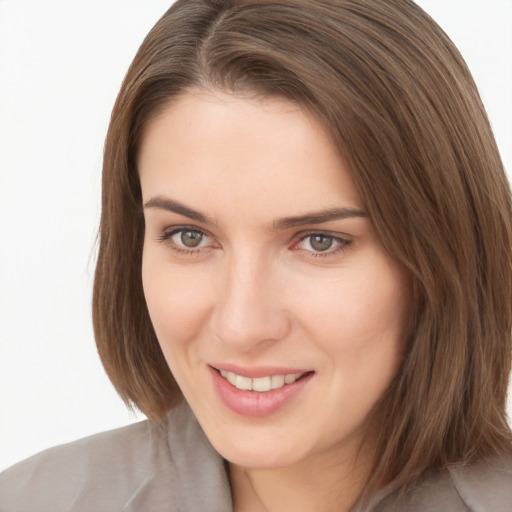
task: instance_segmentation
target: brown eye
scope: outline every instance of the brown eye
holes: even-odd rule
[[[168,247],[180,254],[190,256],[204,254],[213,249],[219,248],[219,246],[214,239],[207,234],[200,230],[187,227],[182,227],[169,231],[165,231],[160,234],[159,239],[162,242]]]
[[[200,232],[187,230],[188,231],[182,231],[180,236],[180,240],[183,245],[188,248],[195,248],[199,246],[203,239],[204,234]]]
[[[351,240],[338,236],[326,233],[312,233],[302,237],[298,244],[294,246],[294,248],[303,250],[308,252],[311,256],[318,257],[325,256],[323,257],[332,256],[342,253],[352,242]]]
[[[331,248],[333,244],[333,237],[329,236],[319,235],[312,235],[309,237],[310,241],[310,245],[313,250],[319,252],[325,251]]]

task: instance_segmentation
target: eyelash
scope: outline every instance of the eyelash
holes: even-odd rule
[[[201,251],[201,248],[195,249],[187,248],[183,246],[178,245],[171,240],[174,235],[185,232],[190,232],[199,234],[203,236],[208,236],[205,232],[196,228],[192,227],[185,226],[181,226],[181,227],[173,229],[169,231],[164,231],[158,236],[158,240],[167,245],[173,250],[177,252],[186,256],[199,255]]]
[[[331,240],[333,244],[339,244],[333,249],[329,248],[325,251],[312,251],[306,250],[309,254],[310,257],[319,258],[325,258],[327,257],[341,254],[346,251],[351,244],[352,244],[352,240],[333,234],[324,232],[310,232],[300,236],[299,240],[293,245],[295,246],[311,237],[317,236],[327,238]],[[297,248],[296,250],[301,250]]]
[[[305,249],[309,256],[315,258],[325,258],[343,253],[352,244],[352,240],[342,237],[337,234],[333,234],[326,232],[313,231],[299,235],[298,240],[293,245],[293,250],[302,250],[295,246],[306,240],[315,236],[323,237],[331,239],[332,243],[336,243],[339,245],[332,250],[330,248],[325,251],[310,251]],[[210,236],[203,231],[194,227],[183,226],[167,231],[163,231],[158,237],[159,241],[168,245],[173,250],[185,256],[190,256],[202,254],[202,248],[193,249],[178,245],[171,240],[173,236],[187,231],[208,237]]]

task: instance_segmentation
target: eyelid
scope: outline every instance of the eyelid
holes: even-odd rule
[[[172,249],[179,253],[186,254],[198,254],[212,247],[211,245],[204,246],[200,246],[196,248],[189,247],[177,244],[171,240],[173,236],[181,232],[188,231],[196,232],[209,239],[214,240],[214,237],[205,230],[193,225],[177,225],[175,226],[171,226],[164,229],[159,233],[157,240],[167,245]]]
[[[161,242],[168,245],[170,248],[178,253],[186,255],[197,255],[209,250],[221,246],[215,240],[215,238],[205,230],[193,225],[176,225],[167,227],[161,231],[157,238]],[[301,231],[293,236],[291,250],[301,250],[307,253],[312,257],[329,257],[345,251],[354,241],[352,236],[343,233],[324,230],[313,229],[306,231]],[[199,233],[203,236],[212,240],[215,243],[204,246],[199,246],[195,248],[177,244],[170,239],[175,235],[186,230]],[[331,238],[338,244],[332,249],[330,248],[324,251],[315,251],[297,247],[302,242],[308,238],[316,235]]]
[[[302,231],[296,234],[294,237],[297,241],[301,241],[311,236],[315,236],[315,235],[319,236],[330,237],[334,239],[339,239],[345,242],[350,243],[354,242],[354,236],[348,234],[335,231],[324,230],[318,229],[311,229],[313,230]]]
[[[210,236],[205,230],[193,225],[172,225],[174,226],[169,226],[161,230],[159,237],[163,238],[167,238],[179,232],[184,231],[192,231],[200,233],[207,236]]]
[[[297,234],[295,238],[297,239],[294,243],[292,247],[293,250],[302,250],[306,252],[311,256],[316,258],[319,257],[327,257],[336,255],[347,250],[354,240],[353,237],[344,233],[335,232],[318,230],[312,230],[303,232]],[[339,244],[332,249],[330,248],[325,251],[317,251],[305,249],[297,247],[301,242],[312,236],[322,236],[327,238],[331,238]]]

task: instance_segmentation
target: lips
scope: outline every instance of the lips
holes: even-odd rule
[[[313,377],[314,372],[294,369],[268,369],[261,368],[248,370],[225,366],[220,368],[210,366],[209,368],[215,391],[224,405],[237,414],[254,417],[263,417],[277,412],[299,397]]]

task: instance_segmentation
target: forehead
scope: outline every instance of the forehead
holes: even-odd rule
[[[260,208],[293,205],[294,197],[301,201],[304,208],[348,206],[361,207],[360,200],[341,156],[327,131],[314,117],[292,102],[275,98],[245,98],[223,93],[190,92],[177,98],[146,126],[142,139],[138,159],[138,167],[144,199],[157,195],[168,195],[179,200],[187,199],[200,201],[222,199],[243,208],[257,201]]]

